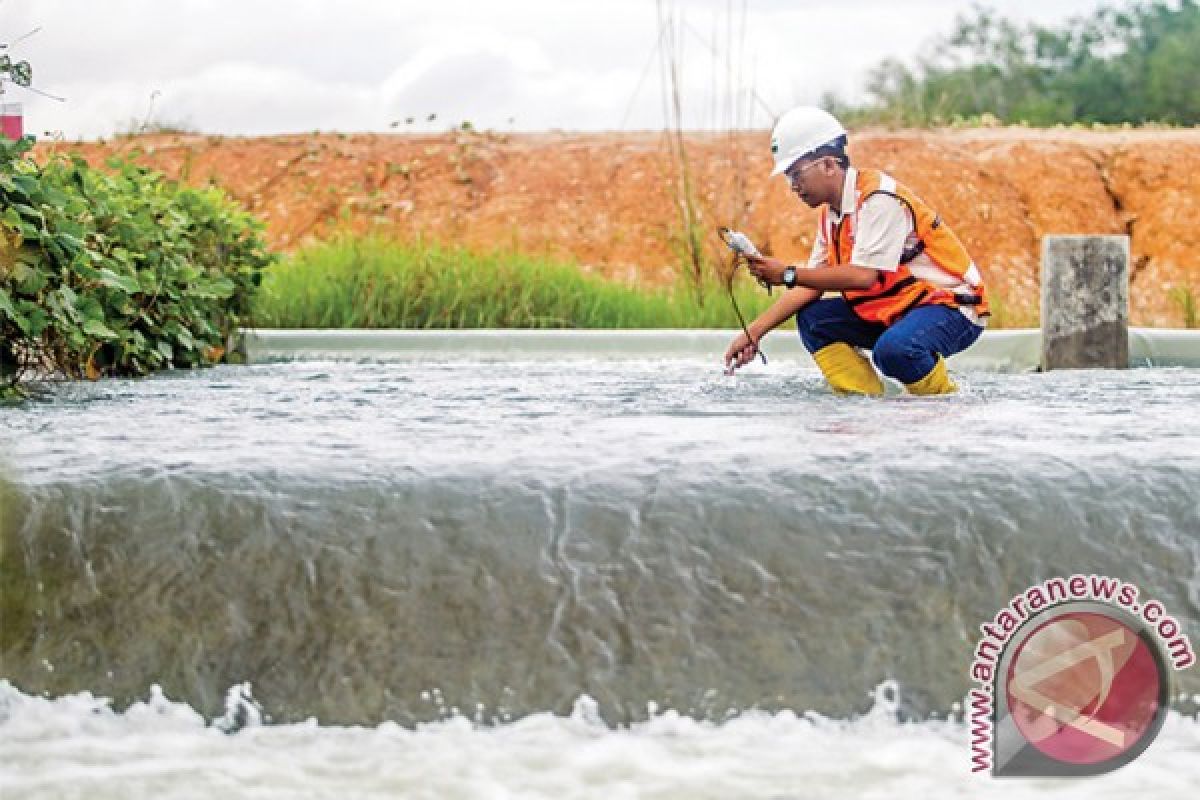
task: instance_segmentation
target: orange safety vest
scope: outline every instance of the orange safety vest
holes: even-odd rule
[[[987,316],[989,312],[982,276],[959,239],[932,208],[892,177],[876,170],[859,170],[857,174],[855,207],[835,224],[831,221],[828,206],[823,208],[820,222],[831,266],[851,263],[859,211],[867,199],[876,194],[884,194],[897,198],[910,212],[917,241],[902,254],[898,268],[893,271],[878,270],[878,282],[867,290],[842,290],[843,297],[860,318],[890,325],[909,310],[922,305],[937,304],[953,307],[972,306],[979,317]],[[909,266],[923,252],[932,263]]]

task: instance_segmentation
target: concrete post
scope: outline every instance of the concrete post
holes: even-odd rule
[[[1068,236],[1046,236],[1043,241],[1041,279],[1042,370],[1070,368],[1126,368],[1129,364],[1128,321],[1129,237],[1124,235],[1072,235]]]

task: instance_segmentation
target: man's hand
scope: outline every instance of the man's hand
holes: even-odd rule
[[[743,333],[739,333],[727,349],[724,358],[726,375],[732,375],[735,370],[751,362],[758,353],[758,347]]]
[[[769,285],[782,285],[783,279],[783,273],[787,264],[777,258],[746,255],[748,271],[757,279]]]

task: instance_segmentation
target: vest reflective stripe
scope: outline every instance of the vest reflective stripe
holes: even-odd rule
[[[870,196],[881,193],[897,198],[907,209],[913,220],[917,244],[904,252],[896,271],[878,271],[879,281],[867,290],[845,290],[841,293],[856,314],[866,320],[889,324],[918,305],[937,304],[950,306],[971,305],[979,316],[989,314],[985,290],[979,271],[956,236],[935,211],[892,177],[875,170],[860,170],[857,175],[855,208],[833,224],[827,207],[822,209],[821,228],[826,237],[830,265],[851,263],[858,216],[862,206]],[[914,274],[908,265],[923,253],[934,263],[943,283],[958,284],[953,288],[940,286]],[[930,269],[924,264],[916,268],[923,271]]]
[[[861,292],[855,293],[857,296],[851,298],[847,297],[847,303],[852,307],[861,306],[868,302],[886,297],[895,297],[912,286],[917,284],[917,279],[909,273],[908,275],[892,283],[890,287],[885,290],[870,294]]]

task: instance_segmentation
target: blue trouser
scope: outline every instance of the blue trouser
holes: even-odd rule
[[[804,345],[812,353],[836,342],[844,342],[856,347],[872,350],[873,360],[882,373],[905,384],[915,383],[928,375],[936,364],[938,354],[945,357],[964,350],[976,341],[983,331],[982,327],[974,324],[956,309],[941,305],[925,305],[912,309],[891,325],[866,321],[857,316],[842,297],[819,300],[808,305],[796,315],[797,326]]]

